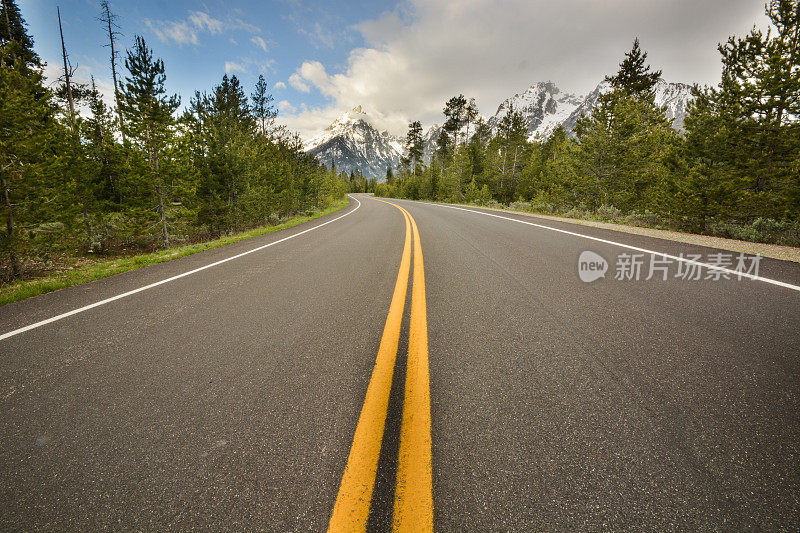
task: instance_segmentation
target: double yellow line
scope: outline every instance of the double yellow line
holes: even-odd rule
[[[392,202],[383,202],[398,208],[404,216],[406,232],[402,257],[394,291],[375,364],[355,433],[349,456],[329,525],[329,532],[366,531],[384,431],[406,297],[411,261],[411,237],[413,233],[413,278],[408,357],[393,518],[393,530],[400,532],[425,532],[433,529],[430,395],[426,304],[423,257],[417,224],[408,211]]]

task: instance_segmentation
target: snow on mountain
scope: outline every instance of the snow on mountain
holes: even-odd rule
[[[569,93],[563,93],[553,82],[538,82],[527,89],[503,101],[488,122],[492,130],[496,129],[502,117],[506,115],[512,103],[514,110],[522,114],[528,124],[529,139],[533,139],[537,136],[544,138],[548,137],[556,127],[567,119],[582,103],[582,98]]]
[[[423,136],[423,153],[422,160],[427,163],[430,161],[437,147],[437,141],[441,133],[442,129],[438,124],[433,124],[425,133]]]
[[[397,169],[403,151],[402,140],[392,136],[387,131],[379,132],[360,105],[342,114],[322,132],[305,143],[305,151],[330,167],[332,163],[339,171],[343,170],[349,173],[354,170],[360,170],[365,177],[385,178],[387,166]]]
[[[665,114],[671,121],[675,129],[682,131],[685,117],[688,109],[688,105],[692,98],[691,94],[692,86],[684,84],[668,82],[660,78],[655,87],[655,104],[665,107]],[[603,81],[596,87],[570,115],[563,123],[564,128],[569,132],[573,130],[580,118],[591,113],[596,106],[600,96],[612,90],[609,82]]]
[[[680,131],[683,131],[684,120],[688,110],[688,105],[692,99],[692,86],[680,83],[671,83],[661,79],[657,83],[655,90],[655,104],[666,108],[665,113],[667,117],[671,120],[674,128]]]
[[[387,131],[379,132],[362,108],[358,106],[340,116],[322,132],[305,143],[306,152],[314,156],[328,166],[334,163],[337,169],[349,172],[358,169],[366,176],[382,179],[389,165],[396,170],[404,153],[404,139],[392,136]],[[563,92],[552,82],[539,82],[503,101],[493,116],[488,119],[489,126],[495,131],[500,121],[513,103],[514,109],[522,113],[528,125],[529,139],[545,139],[560,125],[572,133],[580,116],[591,113],[597,104],[599,97],[610,90],[610,83],[603,81],[585,97]],[[682,130],[685,116],[691,97],[691,86],[659,80],[655,87],[655,104],[665,107],[665,113],[677,130]],[[429,162],[436,148],[436,142],[441,132],[441,126],[434,124],[425,132],[423,161]]]

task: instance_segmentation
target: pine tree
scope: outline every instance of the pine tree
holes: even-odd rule
[[[604,79],[609,82],[615,90],[620,91],[626,95],[638,97],[651,95],[654,88],[662,73],[661,70],[651,72],[650,67],[646,62],[647,56],[647,52],[643,52],[640,48],[638,36],[634,41],[631,51],[625,54],[625,59],[620,63],[618,72],[613,76],[608,76]]]
[[[465,111],[467,106],[467,101],[463,93],[451,98],[447,101],[443,110],[445,117],[445,121],[442,129],[452,137],[454,149],[458,144],[458,136],[466,121]]]
[[[524,160],[525,155],[520,153],[520,149],[525,150],[528,130],[527,124],[522,114],[514,109],[512,103],[498,125],[498,139],[501,145],[502,157],[502,167],[500,173],[499,191],[503,198],[508,201],[513,199],[516,192],[518,163]]]
[[[412,174],[416,175],[418,169],[421,164],[424,151],[423,135],[421,123],[418,121],[412,121],[409,125],[405,146],[409,163],[411,167]]]
[[[11,58],[20,51],[7,44],[0,47],[0,190],[5,231],[0,234],[0,250],[8,262],[10,275],[15,278],[21,277],[23,273],[21,254],[26,240],[18,228],[45,221],[49,222],[58,216],[57,202],[43,203],[41,198],[54,198],[53,184],[48,182],[49,172],[43,161],[50,149],[53,132],[56,126],[50,101],[50,92],[44,87],[41,69]]]
[[[268,93],[268,87],[263,75],[259,75],[255,89],[251,96],[252,106],[252,110],[258,125],[258,129],[261,135],[267,136],[269,133],[274,120],[278,113],[272,104],[273,100],[273,96]]]
[[[154,58],[143,37],[136,36],[133,49],[127,51],[125,65],[129,72],[124,82],[121,97],[121,104],[127,136],[145,155],[149,175],[147,180],[155,193],[157,202],[158,223],[161,230],[161,237],[164,245],[168,247],[170,243],[167,215],[168,184],[165,178],[164,165],[166,152],[173,139],[175,120],[173,114],[181,104],[178,95],[167,96],[165,85],[166,78],[163,60]]]
[[[196,161],[201,177],[198,192],[201,203],[199,220],[210,227],[215,234],[240,227],[246,218],[242,202],[248,190],[247,178],[253,166],[248,163],[257,146],[252,141],[254,133],[259,129],[258,119],[254,117],[243,89],[237,77],[224,75],[220,84],[213,89],[210,95],[198,95],[192,100],[190,109],[199,125],[198,141],[202,147],[201,157]]]
[[[15,0],[1,0],[0,9],[0,44],[5,45],[11,43],[10,54],[3,58],[3,65],[11,65],[17,60],[21,60],[26,70],[35,69],[41,67],[41,60],[34,50],[34,41],[27,31],[25,22]]]
[[[474,98],[470,98],[466,105],[464,109],[464,118],[466,125],[465,142],[469,142],[470,138],[470,126],[479,116],[477,105]]]
[[[800,179],[795,169],[800,152],[800,30],[800,3],[796,0],[771,0],[766,9],[771,25],[766,33],[755,28],[744,38],[731,37],[718,48],[722,57],[723,69],[722,80],[717,88],[697,89],[698,95],[706,100],[716,122],[716,130],[725,135],[725,142],[707,146],[714,152],[702,154],[702,158],[712,158],[725,164],[732,179],[741,184],[739,214],[745,218],[768,216],[779,219],[800,217]],[[707,113],[706,109],[695,105],[692,112]]]

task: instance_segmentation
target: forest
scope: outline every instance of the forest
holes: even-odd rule
[[[571,136],[561,129],[546,139],[528,139],[527,126],[520,113],[510,108],[494,132],[479,116],[473,100],[459,94],[445,103],[443,128],[432,159],[424,162],[422,128],[418,120],[409,124],[405,157],[398,172],[387,171],[387,181],[374,187],[378,196],[466,203],[581,218],[591,218],[755,241],[800,246],[800,9],[798,0],[771,0],[765,7],[771,25],[766,32],[756,28],[744,37],[733,36],[718,46],[723,72],[718,87],[694,87],[684,131],[677,132],[654,101],[653,87],[662,73],[649,65],[637,39],[620,64],[618,72],[607,77],[613,90],[603,95],[593,112],[580,120]]]
[[[257,227],[275,225],[299,214],[307,215],[340,204],[351,184],[303,153],[299,136],[274,123],[277,112],[263,75],[249,96],[236,76],[223,76],[217,86],[196,93],[182,109],[179,96],[166,93],[167,68],[141,36],[135,36],[132,47],[121,52],[116,18],[107,2],[102,2],[98,20],[108,38],[108,67],[114,82],[114,104],[107,105],[94,82],[82,85],[74,80],[65,37],[62,31],[63,77],[53,84],[44,79],[42,63],[16,0],[2,0],[0,19],[0,185],[2,192],[3,229],[0,233],[0,284],[30,278],[92,260],[124,256],[204,241]]]

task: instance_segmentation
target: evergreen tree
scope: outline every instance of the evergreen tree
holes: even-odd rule
[[[17,60],[21,60],[26,70],[41,67],[41,60],[34,50],[34,41],[27,31],[26,24],[17,5],[16,0],[0,0],[0,37],[0,44],[5,45],[10,44],[10,53],[3,58],[4,65],[10,65]]]
[[[154,58],[153,53],[147,46],[143,37],[136,36],[133,49],[127,51],[125,65],[130,74],[125,79],[121,96],[121,105],[127,137],[146,157],[147,175],[142,177],[155,193],[157,205],[158,224],[161,230],[161,237],[165,246],[169,246],[170,240],[167,211],[169,192],[164,165],[169,161],[164,157],[173,140],[175,120],[173,115],[181,103],[177,95],[168,96],[165,87],[166,78],[163,60]]]
[[[625,54],[625,59],[620,63],[618,72],[613,76],[608,76],[604,79],[609,82],[615,91],[619,91],[628,96],[647,96],[651,95],[656,83],[660,78],[662,73],[661,70],[651,72],[650,67],[646,62],[647,56],[647,52],[643,52],[640,48],[638,36],[634,41],[631,51]]]
[[[443,110],[445,117],[445,121],[443,125],[443,129],[453,140],[454,149],[458,142],[458,136],[466,121],[466,113],[467,101],[463,93],[451,98],[447,101]]]
[[[528,131],[527,124],[522,114],[514,109],[512,103],[498,125],[498,141],[502,155],[502,166],[499,177],[499,196],[508,201],[515,198],[519,165],[525,158],[526,154],[520,152],[525,150]]]
[[[243,226],[245,217],[242,202],[248,190],[248,178],[253,167],[249,163],[255,145],[252,141],[253,135],[261,126],[253,115],[242,87],[237,77],[224,75],[220,84],[213,89],[210,95],[205,94],[196,96],[190,107],[201,130],[197,140],[202,147],[201,156],[196,162],[201,176],[198,192],[201,203],[199,221],[210,226],[216,234]]]
[[[707,148],[714,151],[692,154],[702,159],[713,159],[722,163],[733,180],[739,184],[739,215],[745,218],[767,216],[779,218],[800,218],[800,179],[795,169],[800,151],[800,39],[800,3],[796,0],[771,0],[766,9],[771,25],[766,33],[755,28],[744,38],[731,37],[725,44],[719,46],[723,65],[722,80],[717,88],[696,89],[696,97],[707,104],[693,107],[689,114],[700,114],[697,120],[689,119],[689,124],[706,124],[709,119],[703,117],[710,113],[715,122],[713,128],[703,127],[704,136],[714,131],[724,136],[726,142],[709,144]]]
[[[273,100],[273,96],[269,93],[267,84],[263,75],[259,75],[255,89],[251,96],[252,107],[252,111],[257,123],[259,133],[264,136],[269,135],[274,120],[278,113],[272,104]]]
[[[405,146],[408,160],[413,174],[416,174],[421,163],[424,150],[423,136],[421,123],[418,121],[412,121],[409,125]]]
[[[58,192],[51,181],[45,159],[51,144],[55,123],[48,90],[44,87],[41,68],[32,69],[22,61],[11,59],[16,53],[13,45],[7,43],[0,47],[0,193],[2,197],[4,232],[0,233],[0,250],[8,267],[7,274],[15,279],[23,275],[23,267],[21,257],[26,241],[19,228],[45,222],[54,222],[58,217],[57,202],[43,203],[41,198],[51,198]]]

